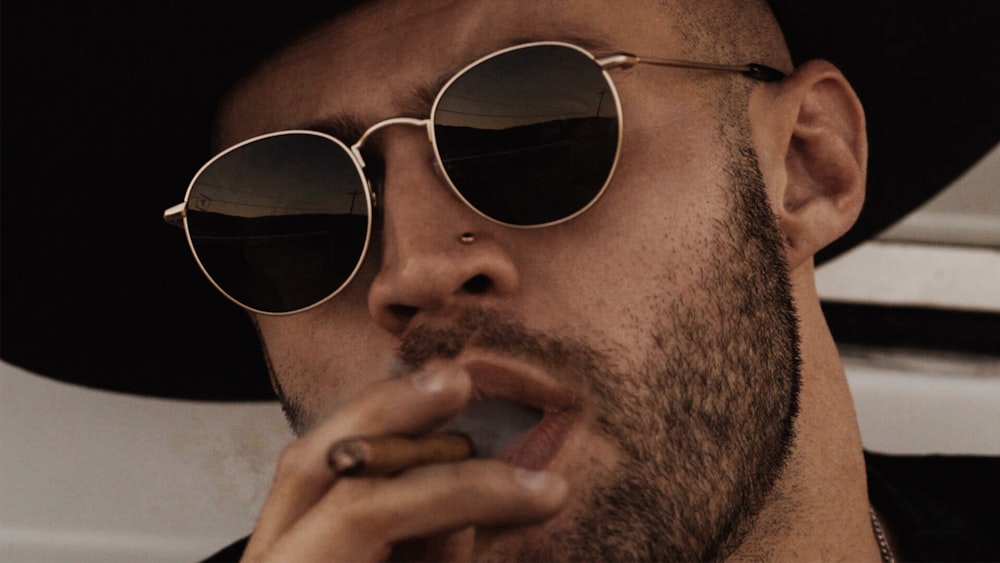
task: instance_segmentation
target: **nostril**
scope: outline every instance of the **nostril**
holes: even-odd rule
[[[476,295],[488,292],[493,286],[493,281],[488,276],[480,274],[473,277],[466,281],[462,286],[465,291],[471,294]]]
[[[396,304],[388,306],[392,315],[399,321],[407,322],[415,316],[418,311],[417,307]]]

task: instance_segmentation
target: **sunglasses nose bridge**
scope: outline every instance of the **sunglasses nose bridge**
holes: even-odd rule
[[[368,139],[383,129],[390,126],[399,125],[424,128],[426,131],[429,127],[430,119],[428,118],[395,117],[380,121],[370,126],[350,148],[351,152],[360,163],[364,164],[364,160],[362,156],[362,150]]]

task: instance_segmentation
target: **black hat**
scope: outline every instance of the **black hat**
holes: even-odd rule
[[[207,125],[218,94],[264,55],[341,8],[345,3],[207,2],[92,3],[5,1],[2,10],[2,176],[0,350],[3,360],[52,378],[105,389],[155,396],[215,400],[273,399],[258,343],[245,314],[216,293],[194,264],[181,233],[161,222],[162,211],[180,200],[192,175],[209,156]],[[856,89],[868,113],[870,145],[868,200],[856,228],[817,257],[822,262],[879,232],[941,190],[1000,140],[999,2],[991,1],[788,0],[773,3],[796,62],[823,57],[839,65]]]

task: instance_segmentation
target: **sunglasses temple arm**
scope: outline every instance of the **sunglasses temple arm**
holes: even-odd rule
[[[620,53],[597,59],[598,64],[604,69],[615,68],[628,68],[638,64],[646,64],[679,68],[728,72],[736,72],[753,79],[768,82],[778,81],[787,76],[781,71],[764,65],[753,63],[742,65],[729,65],[697,62],[685,60],[642,57],[628,53]]]
[[[183,228],[183,221],[185,216],[186,204],[184,203],[180,203],[165,210],[163,216],[164,221],[168,224],[179,228]]]

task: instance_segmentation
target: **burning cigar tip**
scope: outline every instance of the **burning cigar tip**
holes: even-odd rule
[[[369,445],[365,438],[349,438],[336,443],[331,447],[328,453],[328,464],[337,476],[348,475],[358,471],[362,470],[367,460],[371,454]]]

